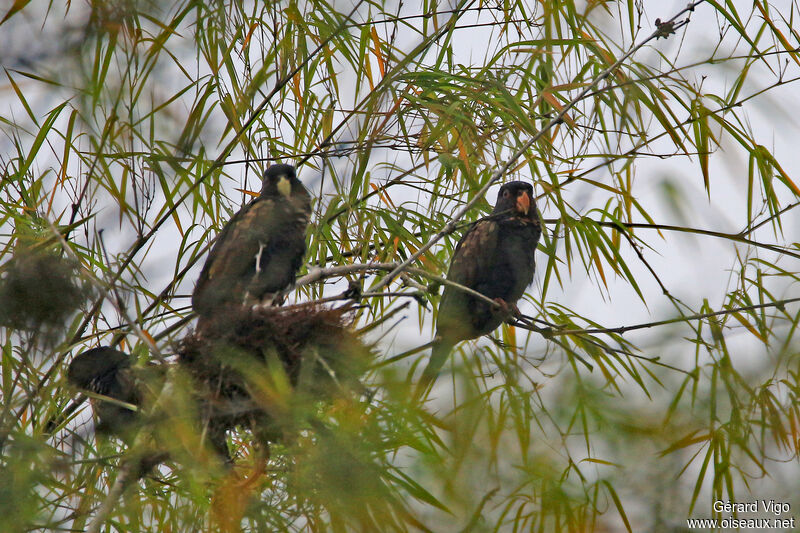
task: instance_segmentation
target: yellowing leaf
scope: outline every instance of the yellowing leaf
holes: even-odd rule
[[[371,28],[371,35],[374,47],[373,51],[376,56],[378,63],[380,73],[382,77],[385,76],[385,62],[382,56],[380,44],[380,40],[374,25]]]
[[[555,109],[560,112],[563,110],[563,107],[556,97],[551,93],[547,89],[541,93],[542,98],[550,104]],[[573,119],[569,116],[568,112],[563,115],[563,120],[572,127],[576,125]]]
[[[235,188],[234,190],[245,194],[254,197],[259,197],[261,193],[257,192],[251,191],[244,189]]]
[[[608,287],[602,264],[596,251],[592,252],[592,258],[594,262],[600,276],[606,288]]]
[[[738,312],[734,312],[736,313],[731,313],[733,317],[737,319],[742,325],[762,342],[767,345],[767,340]]]

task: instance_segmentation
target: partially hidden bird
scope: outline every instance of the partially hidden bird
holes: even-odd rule
[[[75,357],[70,364],[67,374],[68,381],[77,388],[127,404],[139,407],[142,401],[142,394],[132,367],[133,359],[130,355],[109,347],[98,347],[83,352]],[[138,412],[118,403],[92,397],[91,402],[99,422],[97,426],[98,431],[127,438],[138,421]]]
[[[286,164],[276,164],[268,168],[264,174],[261,194],[237,212],[223,228],[209,254],[196,284],[192,297],[193,308],[200,318],[201,324],[204,320],[223,319],[228,311],[249,303],[257,303],[272,297],[281,291],[293,285],[305,253],[305,234],[311,211],[311,202],[309,193],[297,178],[294,167]]]
[[[118,437],[129,447],[137,446],[137,453],[132,457],[136,479],[144,476],[154,467],[167,459],[170,454],[161,447],[137,439],[147,417],[143,416],[142,409],[149,410],[151,398],[148,391],[157,390],[165,382],[166,366],[149,364],[144,367],[134,366],[134,357],[111,347],[98,347],[83,352],[73,358],[68,368],[67,377],[68,382],[75,387],[96,396],[90,398],[92,408],[98,421],[94,429],[99,433]]]
[[[495,301],[497,305],[492,305],[456,287],[446,285],[438,309],[436,333],[432,347],[432,353],[417,388],[417,397],[421,396],[429,390],[454,346],[462,340],[473,339],[491,332],[518,310],[516,303],[533,280],[535,268],[535,252],[541,233],[541,226],[533,196],[532,184],[513,180],[500,188],[492,214],[475,222],[458,242],[447,275],[447,279],[480,293]]]

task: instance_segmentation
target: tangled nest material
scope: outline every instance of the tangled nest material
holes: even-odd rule
[[[352,328],[347,306],[333,309],[311,303],[282,308],[278,307],[242,308],[203,326],[183,339],[178,349],[179,364],[193,378],[205,431],[213,447],[227,456],[226,431],[238,428],[249,429],[261,445],[284,440],[302,424],[301,418],[323,402],[362,389],[359,380],[372,356],[371,350]]]
[[[14,329],[30,331],[53,328],[60,332],[69,318],[91,293],[89,286],[83,282],[78,274],[78,265],[73,261],[47,251],[24,250],[15,254],[14,259],[5,265],[0,276],[0,316],[0,325]]]

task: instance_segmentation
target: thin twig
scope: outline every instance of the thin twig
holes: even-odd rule
[[[619,233],[625,237],[631,247],[635,252],[640,260],[648,270],[661,288],[663,294],[671,300],[675,300],[651,265],[645,258],[641,249],[631,233],[626,231],[620,231]]]
[[[467,8],[443,10],[425,13],[417,15],[401,16],[369,21],[361,23],[355,23],[350,26],[355,27],[359,27],[380,24],[387,24],[407,21],[417,19],[431,19],[440,15],[455,14],[462,14],[471,11],[486,12],[497,11],[502,14],[506,14],[505,9],[499,6],[491,6],[483,5],[476,8]],[[528,20],[517,20],[494,22],[498,24],[510,22],[531,22]],[[538,23],[532,24],[534,26],[542,26]]]
[[[800,297],[766,303],[727,309],[718,311],[668,319],[632,325],[609,328],[565,329],[561,329],[557,326],[543,328],[529,325],[519,321],[511,324],[511,325],[540,333],[546,337],[588,334],[623,334],[630,331],[655,327],[676,323],[686,322],[741,312],[774,307],[782,310],[785,305],[800,301]]]
[[[760,227],[773,220],[778,218],[785,213],[797,207],[800,203],[800,202],[796,202],[789,205],[758,223],[749,228],[745,229],[737,235],[743,237],[743,236],[751,233]]]

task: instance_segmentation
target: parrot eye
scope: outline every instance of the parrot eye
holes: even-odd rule
[[[503,196],[504,198],[508,198],[510,195],[510,194],[509,190],[504,190],[503,192]]]

